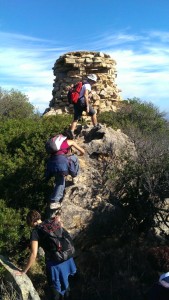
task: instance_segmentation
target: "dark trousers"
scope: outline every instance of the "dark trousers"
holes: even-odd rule
[[[151,288],[148,293],[147,296],[146,300],[169,300],[169,289],[162,286],[158,283],[155,283]]]

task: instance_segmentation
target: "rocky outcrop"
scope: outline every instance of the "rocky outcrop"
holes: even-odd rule
[[[5,280],[10,282],[12,285],[14,290],[18,296],[17,299],[28,300],[40,300],[39,296],[35,289],[34,288],[32,283],[28,276],[25,274],[21,276],[15,274],[15,273],[18,269],[9,261],[4,257],[5,256],[0,255],[0,265],[2,265],[5,269],[6,271]]]
[[[99,52],[77,51],[79,52],[70,52],[63,55],[57,59],[53,68],[55,78],[53,86],[54,87],[52,93],[54,98],[50,101],[49,108],[45,112],[45,116],[50,115],[68,113],[73,113],[73,105],[68,103],[67,97],[67,93],[71,85],[76,83],[77,81],[81,81],[85,80],[87,75],[91,73],[95,73],[97,75],[98,79],[97,83],[93,85],[92,90],[93,90],[92,94],[91,103],[98,114],[103,111],[116,110],[116,106],[115,103],[122,100],[120,94],[121,90],[117,86],[115,80],[117,76],[117,72],[115,67],[117,63],[109,55]]]
[[[71,233],[75,236],[89,224],[92,218],[94,213],[102,207],[105,210],[114,209],[112,205],[107,204],[111,191],[111,183],[108,185],[108,180],[105,174],[113,169],[116,162],[122,166],[125,161],[126,154],[134,158],[136,155],[134,144],[129,139],[126,135],[119,130],[114,130],[105,126],[98,130],[93,129],[92,126],[88,126],[88,128],[81,131],[80,135],[82,136],[77,139],[78,144],[85,149],[85,156],[79,156],[80,168],[80,173],[73,184],[71,177],[67,176],[66,181],[66,190],[63,202],[62,203],[62,218],[64,224]]]
[[[125,158],[128,154],[131,157],[135,158],[136,154],[134,145],[127,136],[119,130],[115,130],[102,125],[101,129],[97,130],[91,126],[85,126],[85,128],[80,128],[76,142],[85,149],[85,156],[79,156],[80,173],[73,181],[71,177],[67,176],[66,181],[66,186],[64,198],[62,202],[62,211],[61,216],[64,227],[77,239],[85,234],[85,228],[86,230],[95,216],[101,222],[107,219],[107,214],[111,213],[111,219],[113,218],[117,224],[118,220],[122,220],[122,213],[117,211],[113,205],[108,201],[110,196],[112,187],[108,177],[105,174],[112,171],[117,162],[122,168],[125,162]],[[17,268],[3,257],[0,255],[0,263],[4,266],[7,271],[7,276],[4,277],[10,282],[12,282],[17,292],[21,296],[23,300],[38,300],[40,299],[27,275],[19,276],[15,275],[15,271]],[[85,255],[78,255],[83,251],[80,247],[76,247],[76,255],[82,259]],[[44,253],[40,247],[39,255],[44,255]],[[87,239],[82,243],[84,247]]]

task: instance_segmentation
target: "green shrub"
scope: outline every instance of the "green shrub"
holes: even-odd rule
[[[130,228],[129,232],[133,233],[134,231],[144,232],[145,233],[162,224],[168,215],[167,208],[165,211],[165,198],[169,198],[169,154],[168,152],[169,136],[160,133],[150,136],[140,135],[135,138],[134,142],[137,154],[135,158],[128,157],[123,168],[117,164],[114,163],[114,170],[111,174],[107,173],[107,176],[110,176],[112,181],[112,199],[118,199],[119,203],[124,209],[126,219]],[[164,219],[160,219],[162,214]]]
[[[99,122],[104,123],[115,129],[119,128],[128,135],[133,128],[137,129],[144,134],[149,133],[153,133],[165,130],[168,128],[166,119],[164,118],[166,113],[161,113],[158,108],[151,103],[144,102],[137,98],[132,99],[128,99],[128,101],[122,102],[120,109],[115,112],[104,112],[99,115]]]
[[[158,221],[161,217],[161,212],[163,211],[164,220],[167,216],[167,212],[164,211],[164,200],[169,197],[169,155],[168,151],[169,137],[169,129],[167,120],[164,118],[165,114],[160,112],[152,103],[143,102],[139,99],[135,98],[127,101],[121,104],[121,108],[116,112],[108,112],[102,113],[99,117],[99,121],[107,124],[115,129],[119,128],[128,135],[130,139],[134,144],[136,150],[137,156],[134,160],[130,156],[121,159],[126,161],[124,168],[119,167],[119,162],[115,163],[115,159],[113,162],[114,167],[107,171],[107,178],[110,176],[112,185],[111,201],[118,200],[120,205],[124,208],[125,213],[124,214],[130,228],[129,232],[138,231],[147,232],[155,226],[159,226]],[[126,234],[125,227],[124,225],[124,234]]]
[[[25,224],[26,215],[28,211],[27,209],[22,209],[16,210],[12,208],[7,207],[4,200],[0,200],[0,237],[1,235],[0,244],[0,251],[1,255],[3,255],[19,257],[20,253],[20,250],[18,246],[18,243],[23,243],[23,239],[29,238],[29,231],[27,227]]]
[[[50,186],[48,186],[44,179],[44,175],[47,156],[45,149],[45,143],[51,134],[62,132],[64,128],[69,126],[70,120],[70,116],[58,116],[50,118],[29,119],[15,120],[8,120],[4,122],[0,122],[0,198],[5,200],[7,204],[15,208],[26,207],[39,209],[43,209],[49,196],[49,190]]]
[[[31,118],[35,116],[35,110],[34,106],[30,103],[28,97],[24,94],[19,91],[12,89],[9,91],[3,90],[1,87],[0,90],[0,119],[4,120],[11,119],[22,118],[20,119],[27,118]]]

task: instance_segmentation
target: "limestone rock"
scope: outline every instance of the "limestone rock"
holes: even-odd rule
[[[134,146],[126,135],[119,130],[115,130],[111,128],[107,128],[106,126],[102,126],[102,127],[97,133],[93,130],[94,131],[91,130],[89,134],[86,134],[86,140],[88,141],[92,140],[91,141],[88,145],[88,153],[92,154],[93,153],[103,154],[105,155],[112,154],[112,153],[117,156],[119,156],[127,152],[130,153],[131,156],[135,155],[135,150]],[[92,137],[98,135],[97,139]]]
[[[93,105],[96,98],[95,94],[104,101],[108,98],[110,102],[113,101],[121,101],[120,90],[117,86],[115,82],[115,78],[117,77],[117,72],[115,67],[116,63],[110,56],[106,54],[101,52],[78,51],[76,52],[70,52],[63,55],[59,57],[56,61],[53,68],[55,78],[54,80],[53,89],[52,93],[53,97],[49,104],[49,107],[54,110],[55,114],[62,113],[71,113],[72,111],[64,109],[65,105],[70,105],[63,100],[63,92],[68,90],[72,84],[74,84],[78,81],[85,81],[88,74],[93,73],[97,75],[98,80],[96,84],[92,88],[94,94],[91,98],[91,105]],[[104,111],[110,110],[110,103],[105,103],[105,106],[99,104],[95,108],[97,113]],[[60,111],[58,108],[59,105]],[[48,116],[52,114],[48,114]],[[46,114],[46,112],[43,113]]]
[[[6,272],[6,276],[5,278],[12,283],[14,288],[22,299],[23,300],[40,300],[40,298],[33,286],[32,282],[31,281],[27,275],[25,274],[21,276],[15,274],[15,271],[19,270],[10,262],[4,256],[0,255],[0,264],[5,268]]]
[[[108,160],[108,166],[111,170],[116,159],[123,167],[124,161],[123,156],[128,154],[134,159],[136,154],[134,145],[125,134],[118,130],[114,130],[105,126],[98,130],[94,129],[92,126],[88,126],[88,128],[82,129],[76,142],[85,149],[85,155],[79,157],[80,168],[80,172],[75,181],[69,176],[66,177],[66,186],[64,198],[62,202],[62,218],[64,226],[68,229],[73,236],[77,236],[82,230],[88,226],[93,216],[103,205],[106,211],[107,210],[113,209],[112,205],[107,205],[107,200],[109,197],[111,189],[104,181],[105,163]],[[78,152],[74,151],[76,155]]]

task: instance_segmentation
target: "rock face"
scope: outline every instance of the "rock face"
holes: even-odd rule
[[[71,177],[67,176],[66,181],[66,189],[64,198],[62,204],[62,219],[65,227],[70,231],[73,236],[77,236],[90,222],[95,212],[100,209],[99,206],[104,206],[104,209],[113,209],[113,206],[109,205],[107,207],[107,201],[110,195],[111,189],[111,182],[109,185],[104,175],[107,171],[111,171],[113,169],[115,161],[122,165],[124,162],[123,157],[128,154],[134,158],[136,154],[135,149],[133,144],[126,135],[119,130],[116,131],[103,125],[100,130],[96,130],[89,125],[87,129],[81,131],[81,136],[77,140],[78,144],[85,149],[85,156],[79,156],[80,168],[80,173],[75,179],[75,183],[73,183]]]
[[[61,216],[64,227],[70,232],[73,237],[78,239],[78,236],[83,236],[83,233],[95,216],[101,221],[105,219],[105,214],[110,213],[117,222],[120,217],[114,209],[114,206],[108,202],[111,191],[111,179],[109,183],[105,174],[114,169],[114,163],[119,163],[122,168],[125,159],[122,158],[129,154],[129,156],[134,158],[136,154],[134,145],[125,134],[118,130],[114,130],[103,125],[98,131],[92,126],[87,126],[87,128],[81,128],[79,136],[75,142],[85,149],[85,156],[79,156],[80,172],[73,182],[71,177],[67,176],[66,179],[66,186],[64,198],[62,204],[62,211]],[[15,275],[14,271],[18,269],[2,256],[0,256],[0,262],[7,270],[9,281],[13,283],[18,293],[22,298],[24,300],[38,300],[40,299],[30,280],[27,275],[19,276]],[[77,254],[84,252],[78,246],[76,250]],[[42,248],[39,254],[44,255]],[[80,259],[82,259],[84,255],[79,255]],[[85,245],[86,241],[85,239],[82,244]]]
[[[122,91],[118,89],[116,83],[115,85],[115,80],[117,76],[116,67],[116,62],[108,55],[101,52],[94,52],[80,51],[78,52],[70,52],[65,54],[61,56],[57,59],[53,68],[55,78],[53,86],[54,87],[52,92],[53,98],[50,102],[49,106],[50,108],[46,110],[45,115],[59,114],[68,113],[73,113],[73,105],[68,103],[67,97],[67,93],[71,85],[76,83],[76,82],[85,80],[87,75],[91,73],[95,73],[97,75],[98,79],[97,83],[93,85],[92,89],[92,93],[91,103],[98,114],[103,111],[116,110],[115,103],[122,100],[119,93]]]
[[[14,289],[19,297],[17,297],[17,299],[28,300],[40,300],[40,298],[38,294],[34,288],[31,281],[27,275],[26,274],[21,276],[15,274],[15,271],[19,270],[10,262],[4,257],[1,254],[0,256],[0,263],[6,270],[6,277],[5,275],[6,280],[12,283]]]

